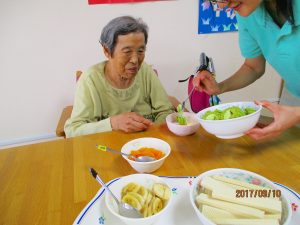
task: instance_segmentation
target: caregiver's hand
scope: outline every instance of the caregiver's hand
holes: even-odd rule
[[[246,133],[247,134],[253,138],[257,140],[269,139],[278,136],[284,131],[300,122],[300,107],[296,107],[281,105],[274,103],[273,103],[266,101],[255,101],[257,105],[258,104],[261,105],[266,108],[272,112],[274,117],[274,121],[266,127],[262,128],[257,127],[253,128]]]
[[[209,95],[215,95],[220,94],[220,89],[218,84],[212,74],[208,71],[204,70],[204,71],[199,72],[193,80],[193,84],[197,90],[202,92],[203,91],[207,93]]]

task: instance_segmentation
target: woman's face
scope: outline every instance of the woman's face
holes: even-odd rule
[[[246,17],[248,16],[261,4],[262,0],[229,0],[227,1],[221,1],[217,3],[219,6],[219,7],[223,8],[228,5],[228,7],[229,7],[235,10],[235,12],[239,14],[241,16]]]
[[[121,77],[121,79],[129,80],[133,78],[137,74],[144,59],[145,55],[146,46],[144,33],[140,32],[135,32],[124,35],[119,35],[117,39],[114,51],[111,55],[105,47],[105,55],[108,57],[110,68],[114,73]]]

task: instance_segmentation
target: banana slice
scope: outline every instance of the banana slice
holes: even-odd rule
[[[140,186],[140,187],[137,193],[141,195],[142,196],[144,200],[146,200],[148,195],[148,191],[144,186]]]
[[[152,203],[152,206],[151,204],[153,214],[155,214],[162,210],[163,206],[163,201],[159,198],[155,197]]]
[[[158,197],[165,201],[169,199],[171,195],[171,191],[170,191],[169,187],[163,184],[157,183],[156,182],[153,186],[153,193]]]
[[[148,192],[148,194],[145,202],[146,208],[148,206],[151,201],[153,197],[153,196],[151,192]]]
[[[148,195],[146,200],[141,211],[141,212],[145,218],[146,217],[153,215],[152,210],[152,203],[154,199],[154,196],[149,192],[148,191]]]
[[[131,205],[133,207],[140,211],[143,215],[144,217],[148,217],[153,215],[157,213],[162,210],[164,206],[167,202],[171,196],[171,192],[168,186],[165,185],[160,183],[155,183],[152,188],[152,192],[146,188],[145,187],[133,182],[132,182],[123,187],[121,194],[122,196],[121,201]]]
[[[121,195],[124,196],[125,196],[127,192],[138,192],[138,190],[139,190],[141,186],[139,184],[132,182],[130,183],[129,183],[124,187],[122,188]]]
[[[150,204],[153,198],[154,198],[151,192],[149,191],[148,191],[146,199],[142,209],[141,212],[142,213],[144,217],[151,216],[152,214],[152,208],[148,206],[152,205]]]
[[[147,217],[150,216],[154,215],[153,214],[152,208],[154,207],[152,207],[153,203],[155,197],[152,197],[152,198],[148,205],[147,206]]]
[[[129,192],[125,195],[129,195],[138,200],[142,207],[144,205],[145,201],[145,200],[140,194],[133,192]]]
[[[137,196],[131,195],[134,193],[127,193],[122,199],[121,201],[130,205],[138,210],[141,210],[142,208],[142,204],[140,203],[138,198],[135,197]]]
[[[143,217],[147,217],[147,205],[144,205],[140,211],[143,216]]]
[[[147,210],[147,217],[152,216],[153,215],[152,208],[153,207],[148,207]]]

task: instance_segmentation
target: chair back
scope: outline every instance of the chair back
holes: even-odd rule
[[[76,71],[76,83],[78,81],[82,73],[82,71],[78,71],[80,70]]]

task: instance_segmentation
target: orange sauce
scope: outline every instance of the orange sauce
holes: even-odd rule
[[[161,151],[153,148],[143,147],[144,148],[139,148],[141,149],[131,151],[130,155],[131,155],[137,158],[137,157],[142,156],[149,156],[155,158],[157,160],[163,157],[165,154]]]

